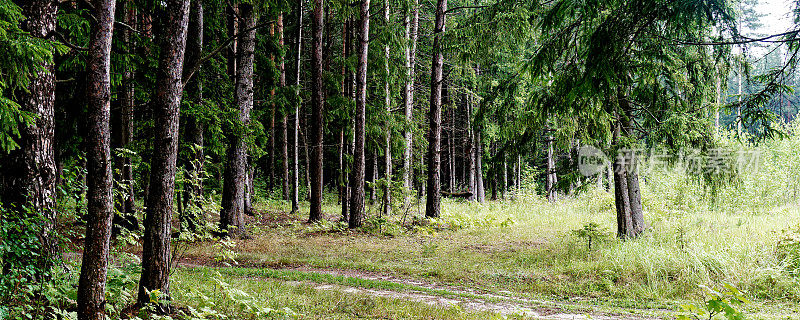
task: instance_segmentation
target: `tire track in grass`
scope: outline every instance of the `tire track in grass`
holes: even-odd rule
[[[470,288],[460,288],[424,282],[423,281],[403,279],[385,275],[352,270],[316,269],[303,267],[275,269],[269,268],[234,267],[212,267],[189,263],[180,263],[183,268],[197,269],[210,268],[223,274],[255,280],[269,278],[303,285],[308,285],[317,290],[325,290],[418,302],[441,307],[454,307],[482,312],[491,312],[506,316],[517,315],[536,319],[559,320],[582,320],[586,319],[611,320],[634,319],[641,320],[658,319],[660,315],[671,311],[656,309],[626,310],[607,308],[607,310],[598,310],[597,308],[562,302],[523,298],[493,293],[483,293]]]

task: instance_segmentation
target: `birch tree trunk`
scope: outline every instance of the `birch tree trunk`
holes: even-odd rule
[[[384,158],[385,168],[384,176],[386,181],[383,197],[383,215],[387,216],[391,214],[392,188],[392,154],[391,141],[392,137],[391,122],[390,125],[386,125]],[[386,75],[384,92],[385,98],[385,108],[389,119],[392,119],[391,101],[389,61],[390,59],[390,48],[388,42],[384,46],[385,69]],[[390,13],[389,0],[384,0],[384,21],[387,28],[390,24]]]
[[[404,88],[404,113],[406,122],[404,133],[405,147],[403,157],[403,178],[404,188],[409,191],[413,189],[412,175],[413,173],[413,134],[412,130],[413,126],[414,88],[415,77],[416,51],[419,16],[419,7],[418,0],[414,0],[411,6],[410,12],[405,18],[405,38],[408,42],[404,48],[405,55],[406,78]],[[410,193],[405,200],[407,206],[410,198]]]
[[[292,191],[292,214],[297,213],[299,209],[299,138],[298,136],[300,124],[300,102],[295,107],[294,114],[295,114],[293,130],[293,150]],[[298,0],[298,25],[295,40],[295,84],[296,90],[295,94],[299,97],[300,93],[301,60],[302,54],[302,36],[304,5],[305,0]]]

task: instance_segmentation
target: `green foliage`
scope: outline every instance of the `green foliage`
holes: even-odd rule
[[[54,51],[65,52],[65,48],[47,40],[34,37],[21,29],[20,24],[24,19],[21,9],[11,0],[0,0],[0,52],[4,52],[0,57],[0,151],[9,151],[19,147],[15,140],[19,135],[19,126],[28,126],[35,120],[32,114],[23,110],[19,104],[20,95],[26,91],[32,77],[41,72],[48,72],[44,67],[46,63],[52,63]]]
[[[228,283],[219,272],[215,272],[210,276],[214,284],[212,290],[206,290],[202,287],[192,287],[184,294],[198,305],[199,311],[194,308],[188,308],[187,319],[229,319],[229,317],[216,310],[225,310],[227,314],[231,315],[236,314],[238,319],[263,319],[267,318],[272,319],[278,318],[287,319],[292,319],[299,318],[301,316],[288,307],[281,309],[275,309],[264,306],[260,301],[248,293]]]
[[[41,235],[45,217],[40,213],[24,208],[12,210],[0,207],[0,265],[3,271],[3,275],[0,279],[0,319],[38,319],[46,317],[51,313],[51,307],[62,303],[64,298],[54,287],[59,285],[57,277],[52,276],[60,271],[54,266],[60,259],[49,255],[42,246]],[[53,235],[53,241],[57,241],[59,235]]]
[[[728,320],[746,320],[744,312],[740,311],[743,305],[749,303],[744,294],[731,284],[723,283],[721,290],[715,290],[706,286],[701,286],[709,297],[702,305],[691,304],[683,305],[682,310],[688,314],[681,315],[676,318],[679,320],[689,320],[714,319],[718,316]]]
[[[796,276],[800,275],[800,226],[795,226],[795,227],[782,230],[781,235],[776,246],[778,258],[784,263],[784,269],[789,274],[796,277]]]
[[[607,240],[612,237],[609,232],[604,228],[594,222],[586,223],[582,228],[571,231],[577,238],[582,239],[586,242],[587,246],[587,250],[591,251],[593,242],[595,243],[602,242]]]
[[[239,256],[235,250],[237,244],[234,239],[227,238],[218,240],[213,246],[216,252],[214,259],[215,261],[220,262],[229,267],[231,264],[238,265],[236,258]]]

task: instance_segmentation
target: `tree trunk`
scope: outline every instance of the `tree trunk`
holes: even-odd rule
[[[293,131],[294,144],[293,145],[293,154],[292,201],[292,213],[297,213],[299,209],[299,139],[298,135],[300,124],[300,104],[298,103],[295,107],[295,115]],[[295,63],[295,82],[296,90],[295,94],[299,97],[300,93],[301,60],[302,54],[302,30],[303,24],[304,0],[300,0],[298,3],[298,26],[295,41],[296,50]]]
[[[228,136],[229,143],[223,183],[222,208],[220,215],[220,228],[230,236],[237,237],[244,235],[244,215],[247,211],[246,202],[249,185],[249,171],[246,137],[244,133],[250,122],[250,114],[253,104],[253,71],[255,39],[255,30],[251,30],[255,25],[255,17],[252,4],[239,4],[240,28],[247,31],[240,38],[237,50],[238,54],[237,67],[235,103],[238,108],[238,121],[243,127]]]
[[[615,205],[617,214],[617,237],[624,239],[630,237],[630,233],[632,229],[631,212],[630,201],[628,189],[627,164],[626,165],[625,155],[620,152],[615,157],[613,175],[614,175]],[[615,146],[619,146],[621,133],[621,125],[618,119],[615,125],[613,142]]]
[[[166,0],[166,15],[161,53],[152,104],[154,123],[154,150],[151,163],[150,190],[146,202],[145,234],[144,234],[141,278],[139,283],[138,304],[142,307],[150,302],[149,291],[158,290],[169,298],[170,242],[178,143],[179,115],[182,91],[182,74],[188,24],[189,8],[189,0]],[[159,306],[160,311],[165,311],[166,306]]]
[[[547,151],[546,166],[546,197],[549,202],[553,202],[555,199],[556,174],[555,170],[554,149],[554,139],[552,135],[552,129],[548,128],[545,128],[546,134]]]
[[[288,135],[288,113],[286,108],[281,108],[281,117],[279,125],[280,129],[279,144],[281,160],[281,177],[283,196],[284,200],[290,200],[289,177]],[[283,13],[282,12],[278,14],[277,24],[279,41],[279,45],[282,49],[284,46],[284,28]],[[280,74],[279,81],[279,87],[282,88],[286,86],[286,76],[284,60],[282,56],[278,65]]]
[[[475,156],[474,154],[476,165],[475,171],[476,173],[476,191],[477,195],[476,197],[478,202],[483,203],[485,200],[485,193],[483,177],[482,162],[482,158],[483,154],[482,145],[481,129],[479,125],[474,131],[475,143]]]
[[[301,130],[299,133],[302,144],[304,147],[304,155],[306,167],[305,173],[304,175],[305,185],[310,194],[307,195],[307,199],[310,203],[311,178],[310,180],[310,162],[311,164],[309,153],[309,143],[307,139],[306,140],[307,130],[305,133]],[[303,117],[303,122],[301,125],[301,127],[308,123],[308,119]]]
[[[392,133],[391,127],[392,123],[391,119],[389,125],[386,126],[384,158],[384,166],[385,170],[384,175],[386,184],[384,189],[383,200],[383,215],[387,216],[391,214],[392,188],[392,149],[391,147]],[[390,61],[390,48],[388,42],[384,45],[385,63],[384,67],[386,74],[384,93],[385,95],[385,106],[388,119],[392,118],[390,81],[389,59]],[[390,13],[389,0],[384,0],[384,20],[386,28],[390,27]]]
[[[322,66],[323,58],[323,16],[324,0],[313,0],[312,41],[313,52],[311,69],[313,78],[311,87],[312,91],[312,112],[311,127],[313,135],[311,138],[313,145],[313,159],[309,165],[310,169],[311,189],[309,222],[317,221],[322,219],[322,196],[323,166],[324,102]]]
[[[135,213],[133,169],[130,154],[124,153],[114,161],[117,178],[122,189],[118,192],[117,207],[119,213],[114,215],[113,226],[124,228],[128,230],[138,230],[139,226]],[[111,133],[117,136],[115,148],[129,149],[133,134],[134,78],[133,71],[130,66],[123,66],[122,79],[119,93],[120,111],[116,117],[119,119],[116,132]],[[128,25],[133,25],[133,12],[128,6],[129,1],[124,1],[122,7],[121,20]],[[127,53],[131,53],[130,30],[122,29],[122,41],[126,44]]]
[[[339,179],[340,191],[341,221],[349,223],[349,203],[348,172],[347,168],[348,166],[346,157],[348,153],[348,149],[350,145],[349,141],[346,141],[345,129],[344,126],[340,132],[340,172]]]
[[[428,138],[429,142],[427,158],[428,177],[427,188],[426,218],[438,218],[440,215],[440,192],[441,188],[440,173],[441,157],[440,153],[441,145],[441,106],[443,75],[443,55],[441,47],[441,43],[445,25],[445,13],[447,9],[447,0],[438,0],[436,8],[435,28],[434,33],[432,69],[431,70],[431,86],[429,120],[429,133]]]
[[[32,215],[42,218],[38,236],[40,243],[37,249],[38,257],[28,256],[26,262],[20,261],[21,265],[34,264],[39,270],[48,270],[53,264],[53,260],[57,257],[58,247],[52,234],[55,228],[56,218],[55,206],[56,194],[55,184],[57,174],[54,151],[55,68],[52,62],[48,61],[39,66],[43,69],[30,77],[27,89],[18,91],[19,104],[22,110],[34,116],[34,121],[27,125],[19,125],[18,148],[9,152],[8,156],[3,158],[0,167],[4,168],[0,179],[4,183],[0,187],[2,204],[16,211],[20,217],[28,217]],[[22,29],[31,36],[45,39],[56,29],[56,19],[58,8],[58,2],[53,0],[30,0],[22,2],[23,14],[29,18],[22,23]],[[9,263],[10,256],[0,256],[3,264]]]
[[[114,213],[112,191],[113,180],[112,175],[112,164],[110,148],[110,115],[111,83],[110,79],[111,51],[115,5],[115,0],[93,0],[95,22],[91,38],[87,61],[87,127],[87,199],[86,232],[78,292],[78,319],[105,319],[105,291],[112,224]]]
[[[452,108],[448,108],[450,116],[449,126],[450,130],[448,130],[447,138],[447,143],[448,153],[447,158],[449,184],[448,188],[451,193],[455,192],[455,174],[454,146],[453,143],[454,138],[453,121],[453,112]]]
[[[349,223],[349,176],[349,164],[347,158],[350,148],[350,143],[347,139],[347,128],[349,124],[343,123],[340,130],[341,157],[339,174],[340,194],[341,218],[343,222]],[[344,22],[342,30],[342,58],[344,62],[350,56],[351,34],[351,23],[349,19]],[[352,89],[350,77],[346,63],[343,62],[341,72],[342,79],[341,88],[341,96],[346,99],[350,98]],[[344,120],[348,120],[348,112],[345,110]]]
[[[370,181],[373,185],[370,189],[370,203],[371,205],[375,203],[377,194],[377,191],[374,184],[377,181],[378,177],[378,150],[375,150],[373,154],[372,161],[373,165],[372,174]]]
[[[490,146],[490,152],[493,159],[490,170],[491,176],[491,193],[492,191],[491,200],[498,200],[498,178],[499,172],[497,163],[496,158],[497,154],[496,153],[496,142],[492,142]]]
[[[253,195],[255,191],[254,188],[254,177],[255,169],[251,161],[251,157],[247,156],[245,161],[246,165],[245,186],[245,191],[243,211],[244,215],[253,216],[254,214],[253,210],[252,201]]]
[[[522,159],[521,155],[518,154],[515,168],[515,198],[520,191],[522,187],[521,173],[522,167]]]
[[[406,26],[405,31],[405,38],[407,41],[405,48],[405,57],[406,77],[404,89],[404,113],[406,122],[404,132],[405,146],[403,158],[403,176],[404,188],[409,191],[413,189],[412,177],[413,171],[413,134],[412,130],[413,126],[414,91],[417,36],[419,19],[419,7],[418,0],[414,0],[411,6],[411,14],[406,16],[405,21]],[[407,196],[405,200],[407,206],[410,201],[410,196]]]
[[[473,131],[471,122],[472,114],[472,98],[469,93],[465,93],[466,105],[467,110],[466,119],[466,139],[465,143],[466,147],[465,153],[468,178],[467,177],[468,191],[470,194],[468,200],[473,201],[476,199],[477,188],[476,187],[476,176],[475,172],[476,168],[475,164]]]
[[[195,115],[188,115],[186,121],[185,140],[190,146],[188,161],[188,179],[185,185],[184,208],[194,207],[199,208],[203,197],[204,154],[203,150],[204,142],[204,125]],[[204,26],[204,10],[201,1],[195,1],[191,3],[190,16],[187,39],[186,66],[192,66],[199,62],[202,55]],[[203,88],[199,73],[187,85],[187,93],[195,105],[203,105]],[[182,213],[181,217],[186,220],[186,227],[192,231],[196,230],[200,217],[195,215],[191,216]]]
[[[645,225],[641,200],[640,188],[638,178],[638,158],[634,151],[630,151],[627,160],[625,169],[627,174],[627,190],[630,209],[629,215],[630,227],[627,233],[629,237],[636,237],[644,231]],[[632,123],[631,119],[633,115],[633,111],[627,99],[623,98],[619,99],[621,108],[625,114],[621,120],[625,130],[624,133],[629,136],[632,134]]]
[[[716,93],[714,109],[714,115],[715,133],[719,133],[720,125],[720,106],[722,106],[722,76],[720,71],[716,69],[715,80],[715,93]]]
[[[366,85],[369,39],[370,5],[370,0],[361,0],[361,18],[359,28],[359,36],[358,59],[356,74],[356,107],[354,116],[355,120],[355,147],[353,153],[353,164],[350,183],[351,194],[350,207],[349,228],[357,228],[361,226],[364,220],[365,206],[365,194],[364,190],[365,180],[365,139],[366,105]]]
[[[508,167],[506,158],[505,154],[501,154],[502,160],[502,177],[501,182],[502,180],[501,191],[501,197],[505,199],[506,195],[506,191],[508,190]]]

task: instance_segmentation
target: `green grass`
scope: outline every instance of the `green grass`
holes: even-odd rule
[[[239,262],[274,266],[285,265],[304,265],[321,268],[350,269],[370,271],[480,289],[493,292],[506,291],[522,296],[567,300],[579,298],[592,303],[623,307],[672,309],[688,300],[703,299],[698,285],[714,286],[727,281],[746,291],[751,298],[774,303],[799,301],[800,293],[796,280],[786,274],[775,248],[781,230],[800,221],[800,212],[796,206],[783,206],[761,214],[700,210],[673,210],[658,205],[654,189],[645,189],[646,219],[650,226],[649,231],[638,239],[626,241],[611,240],[598,245],[591,251],[571,232],[592,221],[609,230],[615,229],[612,195],[602,191],[595,191],[551,204],[534,195],[520,195],[518,199],[481,204],[446,200],[443,206],[443,221],[458,228],[433,232],[405,232],[393,237],[371,235],[362,233],[318,233],[327,225],[309,225],[299,222],[279,228],[258,228],[253,239],[239,241],[237,248]],[[189,255],[201,257],[215,255],[211,246],[200,246],[190,250]],[[274,207],[261,207],[269,212],[281,212],[280,204],[268,203]],[[330,219],[337,215],[333,205],[328,205]],[[303,220],[303,212],[295,219]]]
[[[239,241],[235,249],[240,263],[273,268],[301,265],[316,268],[360,270],[519,296],[558,301],[579,301],[588,305],[622,308],[652,308],[675,309],[683,303],[701,301],[705,298],[701,285],[713,287],[729,282],[743,291],[754,301],[747,309],[759,318],[798,318],[797,304],[800,300],[800,285],[790,269],[791,265],[777,245],[787,229],[796,228],[800,222],[800,207],[797,203],[800,187],[800,155],[796,151],[800,144],[800,134],[762,145],[761,164],[756,170],[740,171],[736,180],[712,190],[697,179],[675,171],[645,170],[641,173],[643,203],[648,231],[638,238],[621,242],[613,237],[616,224],[613,195],[603,190],[591,190],[550,203],[531,192],[519,192],[515,199],[478,203],[445,199],[442,206],[442,218],[426,226],[400,230],[396,223],[403,217],[389,216],[388,233],[343,231],[336,223],[305,224],[307,206],[301,205],[301,213],[287,218],[288,203],[266,199],[257,203],[257,209],[275,223],[251,226],[253,238]],[[596,242],[591,250],[572,232],[594,222],[608,234],[607,241]],[[203,259],[214,257],[219,252],[209,243],[190,248],[188,255]],[[338,220],[340,210],[332,194],[328,194],[323,207],[329,221]],[[414,205],[405,222],[421,215],[425,205]],[[727,141],[736,151],[752,148]],[[333,277],[307,280],[338,283]]]
[[[498,318],[494,314],[483,312],[469,312],[457,306],[448,307],[436,306],[418,302],[341,292],[334,290],[318,290],[307,284],[298,284],[285,282],[290,278],[300,280],[305,277],[289,277],[287,272],[281,280],[266,278],[242,278],[227,272],[219,273],[206,268],[182,269],[175,273],[173,283],[173,294],[176,301],[199,310],[205,307],[209,307],[234,319],[294,318],[305,319],[342,319],[365,318],[390,319],[489,319]],[[256,316],[250,311],[253,307],[268,308],[276,311],[266,316]],[[223,290],[223,286],[233,288]]]

